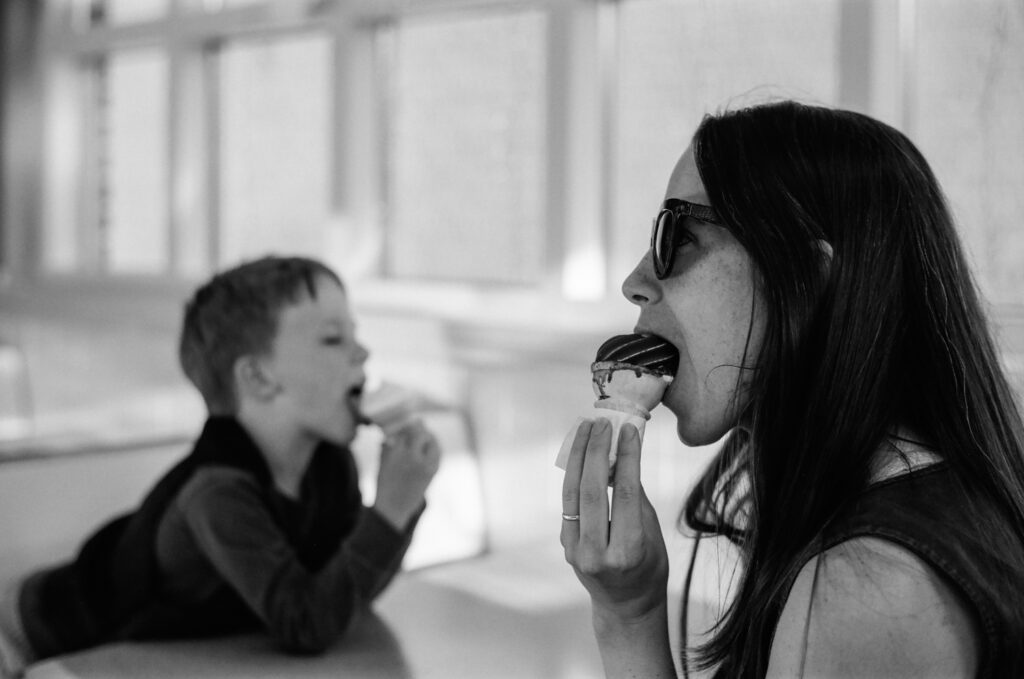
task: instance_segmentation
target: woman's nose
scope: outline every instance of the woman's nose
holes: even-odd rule
[[[658,293],[658,288],[654,277],[650,251],[648,251],[628,276],[624,280],[622,286],[622,293],[628,301],[637,305],[643,305],[651,303],[656,297]]]

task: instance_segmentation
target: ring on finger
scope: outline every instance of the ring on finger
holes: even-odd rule
[[[578,514],[572,515],[567,514],[563,513],[562,515],[562,519],[566,521],[579,521],[580,517]]]

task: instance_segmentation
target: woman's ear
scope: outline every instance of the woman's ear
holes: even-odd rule
[[[238,358],[235,362],[233,371],[237,389],[240,397],[261,401],[269,400],[280,391],[280,386],[273,377],[268,368],[260,358],[254,355],[245,355]]]

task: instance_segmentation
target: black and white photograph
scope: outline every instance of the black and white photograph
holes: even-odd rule
[[[1008,679],[1024,677],[1024,0],[0,0],[0,679]]]

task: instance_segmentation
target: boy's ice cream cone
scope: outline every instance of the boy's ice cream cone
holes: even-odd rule
[[[390,382],[383,382],[376,388],[364,394],[361,403],[361,415],[365,423],[378,425],[386,436],[393,433],[415,419],[420,412],[431,409],[434,405],[419,393]]]

